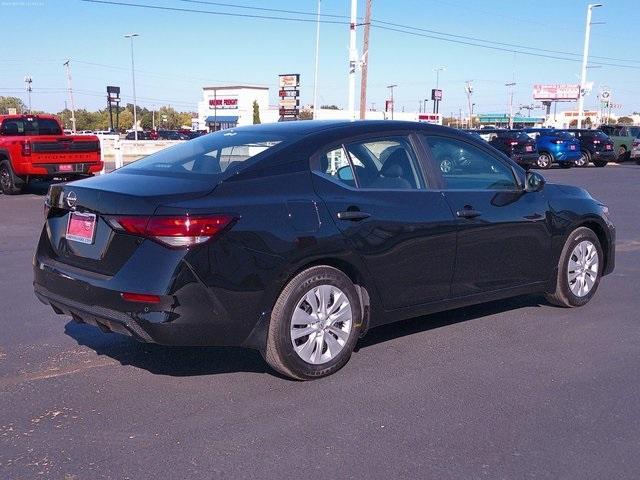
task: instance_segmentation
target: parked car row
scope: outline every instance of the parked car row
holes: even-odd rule
[[[189,140],[200,136],[206,133],[206,131],[200,130],[196,131],[186,130],[151,130],[149,131],[146,130],[137,132],[137,140]],[[125,137],[126,140],[135,140],[135,132],[131,131]]]
[[[640,127],[628,126],[604,125],[597,130],[581,129],[527,128],[517,130],[493,129],[469,130],[470,134],[481,138],[526,169],[533,167],[546,169],[557,163],[561,168],[586,167],[592,162],[596,167],[603,167],[609,162],[618,162],[634,159],[640,164]]]

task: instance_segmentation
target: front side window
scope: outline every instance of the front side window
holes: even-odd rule
[[[407,190],[424,189],[425,185],[419,169],[417,160],[408,138],[404,137],[389,137],[350,143],[345,146],[352,162],[353,168],[357,182],[359,188],[369,189]]]
[[[425,136],[428,145],[437,167],[441,172],[445,182],[445,188],[449,190],[513,190],[518,188],[513,172],[509,166],[487,152],[469,143],[452,138],[433,136]]]

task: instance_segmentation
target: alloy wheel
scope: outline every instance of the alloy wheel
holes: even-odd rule
[[[445,158],[447,159],[443,159],[440,163],[440,170],[444,173],[450,173],[453,169],[453,162],[451,159]]]
[[[297,303],[292,316],[290,326],[290,337],[295,351],[302,360],[311,364],[324,364],[335,358],[343,349],[349,338],[353,324],[352,309],[346,294],[336,286],[324,284],[312,288]]]
[[[551,164],[551,158],[546,154],[544,153],[539,155],[537,163],[539,168],[549,168]]]
[[[599,270],[599,261],[597,249],[591,241],[587,240],[583,240],[575,246],[569,258],[567,273],[570,291],[578,297],[584,297],[591,291],[597,279]]]
[[[582,152],[580,158],[575,161],[575,166],[580,167],[584,167],[588,166],[589,160],[587,154],[584,152]]]

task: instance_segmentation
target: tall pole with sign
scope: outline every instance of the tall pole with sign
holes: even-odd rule
[[[356,68],[357,64],[356,33],[357,11],[357,0],[351,0],[350,34],[349,41],[349,79],[348,102],[349,115],[351,120],[356,120],[355,103]]]
[[[583,54],[581,70],[581,77],[580,90],[578,102],[578,110],[577,127],[578,129],[582,128],[582,119],[584,111],[584,97],[586,93],[585,89],[586,87],[586,73],[588,57],[592,13],[592,9],[603,6],[600,4],[589,4],[587,8],[587,13],[584,44],[583,49]]]

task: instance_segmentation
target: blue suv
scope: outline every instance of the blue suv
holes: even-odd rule
[[[568,168],[574,165],[575,161],[581,159],[581,154],[580,141],[568,132],[554,129],[536,128],[528,128],[523,131],[536,140],[536,144],[538,152],[538,158],[536,165],[538,168],[547,169],[551,167],[553,163],[557,163],[563,168]]]

